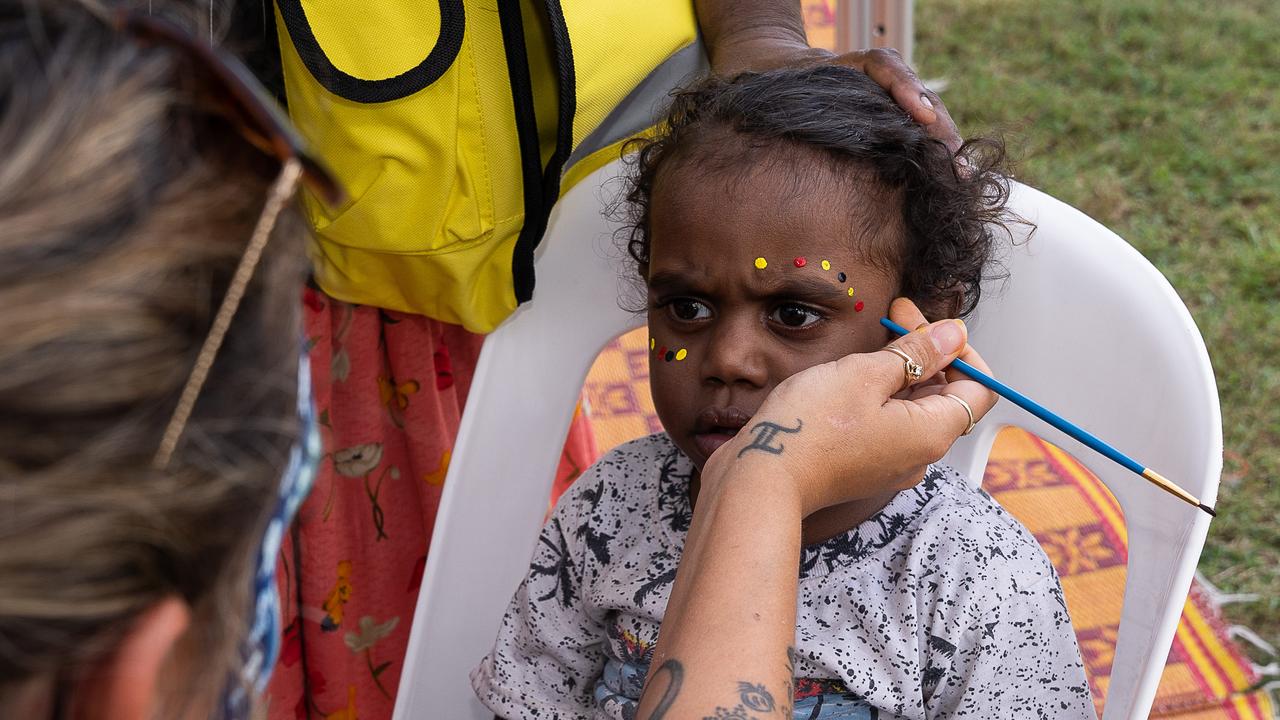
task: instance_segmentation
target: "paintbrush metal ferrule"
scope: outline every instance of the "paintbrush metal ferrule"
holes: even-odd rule
[[[965,362],[957,358],[949,366],[1017,405],[1031,414],[1125,468],[1141,476],[1156,486],[1193,506],[1197,507],[1213,517],[1217,516],[1216,510],[1199,501],[1196,497],[1154,471],[1146,467],[1090,433],[1049,410],[1035,401]],[[882,318],[880,322],[885,327],[899,336],[908,334],[907,329],[887,318]]]
[[[1144,468],[1141,475],[1163,490],[1203,510],[1212,516],[1216,517],[1216,510],[1202,503],[1192,495],[1174,483],[1150,468]]]

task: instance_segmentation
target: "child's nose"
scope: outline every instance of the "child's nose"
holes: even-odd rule
[[[760,324],[750,317],[721,317],[704,352],[705,356],[702,366],[704,382],[727,385],[747,385],[755,387],[765,387],[768,377],[768,367],[765,355],[765,338],[760,337]]]

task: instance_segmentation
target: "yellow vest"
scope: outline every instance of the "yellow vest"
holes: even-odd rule
[[[277,18],[289,111],[296,125],[342,180],[351,198],[344,206],[330,207],[304,191],[303,208],[315,232],[310,251],[319,287],[339,300],[426,315],[480,332],[490,331],[534,293],[533,253],[543,233],[551,206],[564,190],[618,153],[618,143],[646,131],[670,89],[704,66],[691,0],[545,0],[545,10],[536,10],[530,0],[439,0],[435,3],[398,0],[277,0]]]

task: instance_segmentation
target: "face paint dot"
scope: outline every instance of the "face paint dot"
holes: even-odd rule
[[[665,361],[670,362],[675,358],[675,353],[672,351],[668,351],[665,355]]]
[[[863,301],[857,301],[854,306],[855,312],[861,312],[864,307]]]
[[[823,270],[831,270],[831,265],[828,260],[821,260],[821,266]]]
[[[665,356],[666,352],[666,346],[662,346],[658,351],[657,354],[660,358],[661,357]]]
[[[840,272],[837,277],[838,281],[842,283],[846,281],[847,277],[845,273],[844,272]]]
[[[798,257],[794,259],[794,263],[797,268],[801,268],[805,266],[807,262],[806,258],[802,257]]]
[[[768,263],[765,258],[761,257],[757,257],[754,262],[755,267],[758,269],[765,269]]]
[[[852,297],[854,294],[854,289],[850,287],[847,291],[847,294]]]
[[[651,337],[650,342],[650,348],[652,351],[655,347],[655,339]]]
[[[687,356],[687,349],[682,349],[675,353],[675,358],[678,362],[684,360]]]

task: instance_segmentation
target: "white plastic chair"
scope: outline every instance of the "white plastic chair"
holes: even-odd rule
[[[535,297],[488,338],[481,355],[443,492],[400,684],[395,720],[491,718],[470,690],[469,671],[491,647],[509,598],[527,569],[566,432],[586,374],[600,349],[615,336],[641,324],[642,318],[620,309],[621,272],[614,225],[601,212],[616,191],[621,162],[614,162],[577,185],[556,206],[537,261],[538,287]],[[1214,503],[1221,461],[1221,436],[1218,400],[1206,350],[1189,314],[1162,276],[1125,242],[1081,213],[1037,191],[1017,185],[1012,207],[1040,226],[1031,242],[1015,247],[1007,263],[1013,278],[1005,289],[991,288],[971,325],[972,339],[999,377],[1173,479],[1208,504]],[[1150,706],[1208,528],[1208,518],[1075,443],[1004,401],[947,457],[971,477],[981,479],[993,438],[1002,425],[1022,426],[1075,454],[1109,486],[1124,508],[1129,533],[1129,567],[1123,614],[1104,720],[1144,717]]]
[[[1006,286],[989,287],[970,323],[971,343],[982,352],[996,376],[1183,487],[1210,507],[1215,503],[1223,458],[1221,420],[1216,385],[1203,340],[1188,311],[1164,277],[1131,246],[1085,214],[1034,189],[1015,184],[1011,207],[1038,227],[1030,240],[1013,248],[1006,265],[1011,277]],[[996,433],[1005,426],[1022,427],[1069,452],[1103,481],[1123,508],[1128,538],[1128,562],[1124,601],[1103,720],[1148,716],[1208,530],[1210,518],[1004,400],[994,408],[972,434],[955,445],[945,460],[975,481],[981,480]]]

